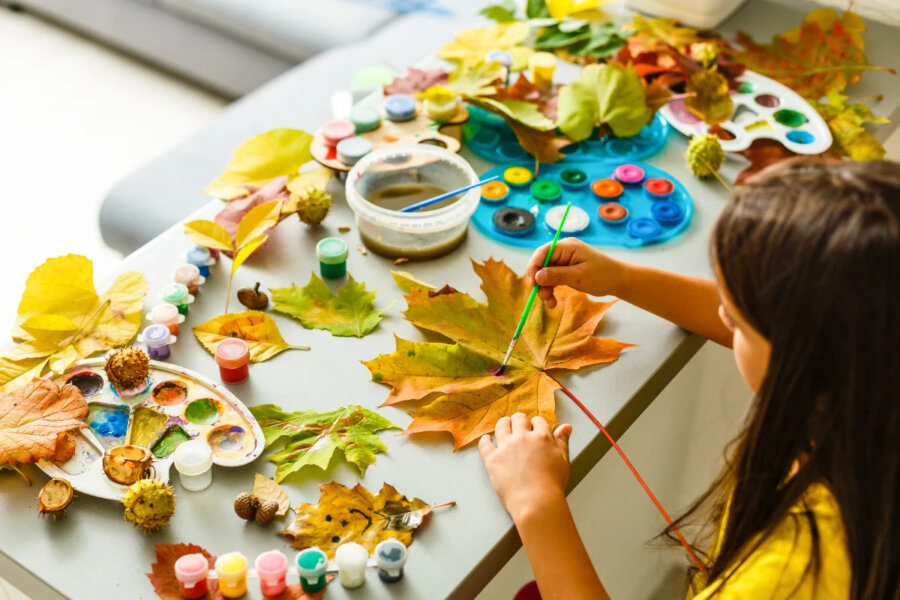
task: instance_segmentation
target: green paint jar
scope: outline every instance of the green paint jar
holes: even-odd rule
[[[337,279],[343,277],[346,273],[346,263],[348,256],[348,246],[342,239],[333,237],[321,240],[316,247],[316,255],[319,262],[321,276],[326,279]]]
[[[317,547],[312,547],[302,551],[297,555],[296,562],[301,586],[304,591],[309,592],[317,592],[323,589],[326,584],[326,579],[327,557],[324,552]]]
[[[183,284],[177,283],[173,283],[164,287],[160,296],[163,302],[175,305],[178,311],[181,315],[187,315],[189,305],[195,300],[194,296],[190,294],[188,288]]]

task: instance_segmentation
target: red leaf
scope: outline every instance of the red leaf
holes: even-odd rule
[[[233,243],[238,226],[242,218],[252,209],[261,204],[275,200],[289,200],[290,194],[286,187],[288,176],[281,176],[273,179],[260,189],[250,186],[245,186],[251,192],[249,196],[233,200],[227,203],[223,209],[214,217],[214,221],[223,226],[230,233]],[[232,252],[222,252],[229,256],[233,256]]]
[[[557,104],[559,89],[558,85],[548,89],[540,89],[526,77],[524,73],[520,73],[513,86],[498,86],[495,100],[502,101],[508,99],[526,101],[538,105],[539,111],[550,119],[555,121],[557,117]]]
[[[416,94],[436,85],[441,85],[447,82],[448,78],[448,73],[440,69],[432,70],[421,70],[413,67],[409,67],[405,75],[396,77],[393,82],[383,87],[384,95],[399,94]]]

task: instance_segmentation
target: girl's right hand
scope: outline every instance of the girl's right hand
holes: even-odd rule
[[[540,286],[539,296],[551,308],[555,307],[556,300],[553,294],[553,287],[560,285],[565,285],[594,296],[617,295],[627,266],[575,238],[566,238],[558,242],[552,256],[548,267],[541,268],[551,244],[546,244],[535,251],[529,261],[525,274],[530,281]]]

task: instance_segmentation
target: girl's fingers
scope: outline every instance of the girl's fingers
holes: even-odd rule
[[[532,427],[534,432],[544,434],[551,435],[551,430],[548,423],[544,417],[540,416],[536,416],[531,419]]]
[[[566,275],[567,267],[547,267],[538,270],[535,276],[535,282],[542,287],[553,287],[567,283],[566,282]]]
[[[510,418],[505,416],[498,420],[495,426],[495,434],[498,444],[511,435],[512,429],[512,424]]]
[[[569,440],[572,430],[571,424],[562,424],[557,426],[553,433],[555,439],[558,447],[563,451],[568,460],[569,455]]]
[[[478,446],[480,452],[483,459],[486,460],[491,453],[497,449],[492,442],[490,434],[485,434],[480,438]]]
[[[511,419],[513,432],[525,432],[531,430],[531,425],[524,413],[515,413]]]
[[[532,254],[525,271],[525,275],[533,284],[535,274],[542,266],[548,252],[551,244],[547,243],[540,247]]]

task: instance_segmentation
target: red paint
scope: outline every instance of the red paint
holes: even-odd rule
[[[628,211],[621,204],[614,202],[609,202],[601,205],[598,209],[598,213],[601,219],[605,221],[614,222],[622,220],[628,215]]]
[[[235,384],[245,381],[249,375],[249,360],[250,356],[248,344],[243,340],[238,338],[226,338],[217,344],[215,350],[215,359],[220,369],[220,377],[224,383]]]
[[[201,553],[182,555],[174,564],[174,571],[179,584],[180,593],[183,598],[192,599],[203,598],[208,592],[208,583],[207,579],[209,568],[208,560]]]
[[[194,586],[190,588],[183,582],[179,581],[179,587],[182,597],[188,599],[196,599],[201,598],[208,593],[208,584],[207,579],[202,579],[192,585]]]
[[[337,158],[337,152],[335,147],[329,147],[326,154],[326,160],[336,160]]]
[[[242,367],[231,369],[220,366],[220,376],[223,382],[230,384],[236,384],[245,381],[249,376],[249,368],[247,364]]]
[[[177,323],[173,323],[168,325],[168,328],[171,334],[177,336],[179,332],[179,324]]]
[[[660,196],[662,197],[670,195],[674,190],[674,185],[670,180],[663,178],[650,178],[645,183],[645,188],[647,192],[654,196]]]

